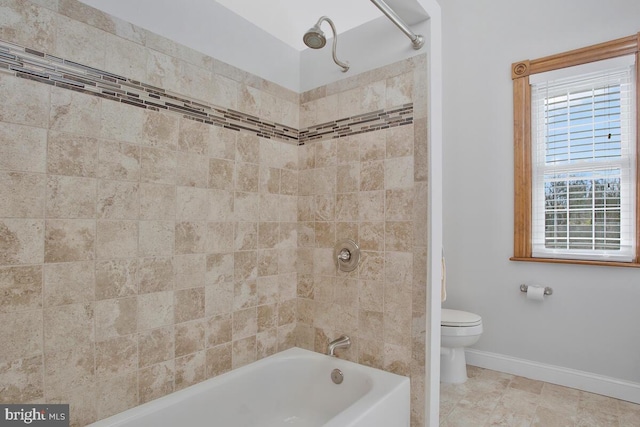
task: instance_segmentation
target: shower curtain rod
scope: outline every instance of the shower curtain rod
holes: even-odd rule
[[[387,5],[383,0],[371,0],[372,3],[377,7],[410,39],[412,43],[413,48],[417,50],[421,48],[425,43],[423,35],[416,35],[402,20],[395,12],[392,8]]]

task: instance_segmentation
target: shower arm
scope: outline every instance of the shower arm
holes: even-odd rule
[[[411,40],[414,49],[419,50],[425,43],[423,35],[416,35],[386,3],[382,0],[371,0],[372,3],[377,7]]]
[[[347,72],[350,67],[348,63],[339,60],[336,53],[337,45],[337,32],[334,24],[331,19],[326,16],[322,16],[318,21],[316,25],[319,29],[322,21],[326,21],[330,26],[332,30],[333,34],[332,49],[332,56],[335,63],[341,67],[341,72]]]

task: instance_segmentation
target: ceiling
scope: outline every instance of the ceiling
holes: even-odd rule
[[[369,0],[192,0],[180,2],[180,7],[206,9],[206,2],[217,3],[299,51],[306,49],[302,41],[303,34],[316,23],[321,16],[328,16],[334,23],[339,34],[383,16],[382,12]],[[137,22],[136,16],[146,13],[142,10],[149,3],[143,0],[80,0],[83,2],[133,23]],[[428,18],[426,13],[416,0],[385,0],[407,24],[412,25]],[[157,0],[153,2],[154,15],[165,13],[170,15],[171,7],[175,5],[175,0]],[[331,38],[331,31],[326,23],[321,27],[326,33]],[[165,16],[166,22],[171,22],[173,16]],[[194,25],[192,29],[197,32],[199,25]],[[207,17],[201,17],[205,22]]]
[[[307,48],[302,41],[302,35],[316,23],[321,16],[328,16],[334,23],[339,34],[383,15],[369,0],[227,0],[218,0],[216,1],[299,51]],[[325,23],[323,29],[329,38],[332,32]]]
[[[321,16],[328,16],[334,23],[339,34],[383,16],[382,12],[370,1],[365,0],[221,0],[215,0],[220,4],[298,50],[307,49],[302,40],[303,34],[316,23]],[[427,15],[423,8],[414,0],[384,0],[407,24],[412,25],[427,19]],[[323,28],[329,38],[331,35],[330,30]]]

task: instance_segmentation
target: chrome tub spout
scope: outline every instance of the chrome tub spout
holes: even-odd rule
[[[330,356],[335,357],[334,351],[338,348],[349,348],[351,344],[351,341],[349,337],[345,335],[343,335],[338,338],[332,341],[328,344],[327,353]]]

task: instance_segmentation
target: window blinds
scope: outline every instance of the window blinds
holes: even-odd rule
[[[634,55],[565,69],[560,73],[531,76],[532,111],[532,248],[534,257],[628,261],[633,260],[635,244],[635,120]]]

